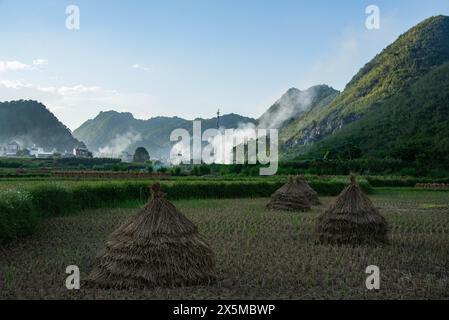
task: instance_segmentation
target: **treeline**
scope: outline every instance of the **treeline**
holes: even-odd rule
[[[397,159],[363,158],[355,159],[322,159],[281,161],[278,168],[277,175],[295,175],[300,174],[323,175],[347,175],[353,172],[362,175],[404,176],[439,178],[449,177],[449,169],[443,169],[431,168]],[[259,176],[260,165],[236,164],[228,165],[212,164],[214,165],[179,166],[171,168],[169,171],[173,176],[186,176],[190,175],[197,176],[209,175],[228,176],[245,176],[252,177]]]

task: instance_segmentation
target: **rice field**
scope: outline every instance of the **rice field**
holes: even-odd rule
[[[267,198],[239,199],[177,200],[174,204],[199,227],[200,232],[207,236],[216,254],[218,281],[208,286],[177,288],[159,288],[143,290],[103,290],[83,287],[83,282],[92,268],[95,256],[102,248],[107,237],[114,228],[137,211],[136,205],[122,208],[90,210],[80,212],[75,215],[45,219],[38,231],[30,237],[0,245],[0,299],[354,299],[449,299],[449,192],[418,191],[411,189],[376,189],[374,194],[370,196],[376,206],[387,219],[391,227],[390,244],[378,247],[325,246],[316,244],[313,231],[317,217],[334,197],[322,197],[323,204],[306,213],[294,213],[265,210]],[[68,291],[65,286],[65,270],[68,265],[78,265],[81,273],[81,290]],[[370,264],[380,267],[380,290],[368,290],[365,285],[366,275],[365,270]]]

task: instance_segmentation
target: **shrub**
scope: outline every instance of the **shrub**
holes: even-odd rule
[[[4,191],[0,193],[0,241],[13,239],[30,234],[36,229],[39,219],[39,215],[33,206],[29,193],[21,191]]]
[[[30,192],[34,208],[39,212],[41,216],[45,217],[50,216],[59,216],[74,210],[75,205],[71,191],[60,186],[54,185],[41,185],[30,189]]]

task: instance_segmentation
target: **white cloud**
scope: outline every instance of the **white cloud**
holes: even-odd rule
[[[22,63],[18,61],[0,61],[0,72],[11,71],[26,70],[31,68],[29,65]]]
[[[34,70],[41,68],[47,65],[48,65],[48,60],[44,59],[34,59],[31,65],[14,60],[15,61],[4,61],[0,60],[0,72],[13,71]]]
[[[26,89],[30,89],[45,93],[50,93],[57,94],[61,96],[67,96],[79,94],[83,93],[100,92],[101,88],[98,86],[86,86],[82,85],[68,86],[64,86],[58,87],[50,86],[46,87],[34,85],[20,80],[0,80],[0,86],[3,86],[4,88],[17,90]]]
[[[35,59],[32,64],[35,66],[40,67],[48,65],[48,60],[44,59]]]
[[[11,89],[16,89],[30,87],[30,85],[28,84],[26,84],[18,80],[1,80],[0,82],[0,86],[3,86],[4,88]]]
[[[143,70],[141,71],[149,72],[152,70],[148,67],[143,66],[139,64],[133,64],[131,67],[134,69]]]

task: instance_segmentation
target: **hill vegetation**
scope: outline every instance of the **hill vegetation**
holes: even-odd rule
[[[443,16],[436,16],[425,20],[402,35],[362,68],[347,85],[343,92],[324,108],[312,110],[295,122],[294,129],[295,134],[289,136],[286,142],[287,146],[307,145],[337,132],[343,127],[363,117],[370,109],[375,108],[390,98],[407,88],[435,68],[449,61],[449,17]],[[375,134],[382,135],[382,131]]]
[[[22,147],[30,147],[35,144],[41,147],[52,150],[54,147],[58,152],[71,151],[74,147],[82,145],[82,142],[74,138],[70,130],[55,117],[43,104],[36,101],[28,100],[20,100],[8,102],[0,102],[0,145],[15,141],[19,143]]]
[[[449,62],[432,71],[408,88],[378,104],[373,105],[363,118],[347,126],[334,135],[327,137],[312,147],[308,155],[318,158],[350,160],[360,158],[388,158],[400,160],[409,168],[410,174],[419,174],[424,175],[435,169],[449,171]]]

